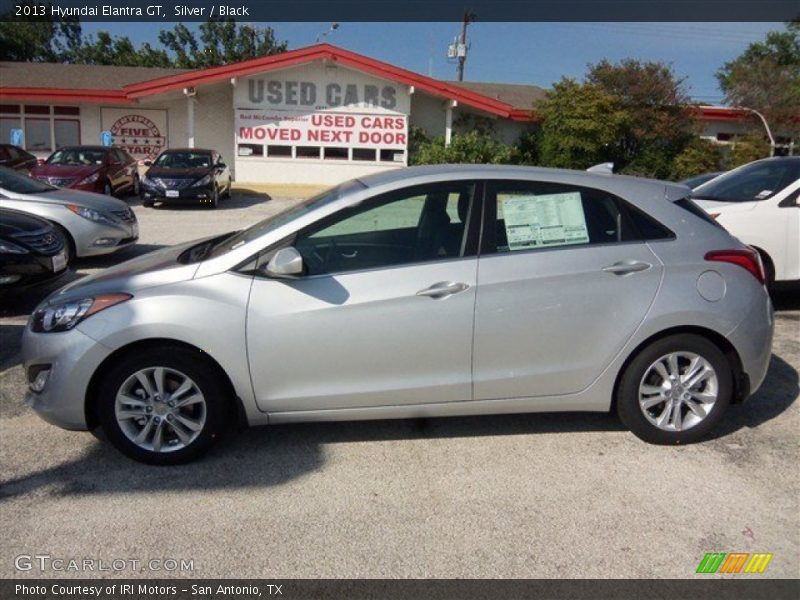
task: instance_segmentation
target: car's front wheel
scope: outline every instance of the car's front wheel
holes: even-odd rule
[[[702,336],[691,334],[677,334],[660,339],[644,349],[630,362],[623,374],[617,392],[617,411],[620,419],[639,439],[656,444],[681,444],[699,442],[719,422],[730,403],[733,395],[733,376],[728,359],[716,345]]]
[[[169,347],[128,355],[111,368],[101,383],[98,395],[100,423],[105,434],[112,444],[129,457],[150,464],[168,465],[188,462],[204,454],[225,428],[228,402],[226,390],[215,371],[203,358],[192,351],[177,347]]]

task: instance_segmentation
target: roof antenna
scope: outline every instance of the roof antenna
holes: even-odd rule
[[[326,37],[336,31],[339,27],[339,22],[333,22],[328,30],[318,35],[316,39],[316,43],[320,43]]]

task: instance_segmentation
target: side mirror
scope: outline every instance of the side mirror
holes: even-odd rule
[[[223,162],[218,162],[217,165],[218,167],[223,169],[227,167],[227,165]]]
[[[143,164],[146,167],[151,167],[153,163],[152,162],[152,161],[148,159],[149,160],[145,160]]]
[[[266,267],[266,274],[271,277],[278,278],[293,278],[297,276],[302,275],[304,266],[302,256],[295,248],[290,246],[279,250],[273,255]]]

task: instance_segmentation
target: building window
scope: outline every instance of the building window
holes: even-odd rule
[[[264,156],[264,146],[259,144],[239,144],[238,149],[238,156],[242,157],[255,156]]]
[[[329,160],[348,160],[349,156],[348,148],[334,147],[324,147],[324,159]]]
[[[376,149],[372,148],[354,148],[352,152],[352,159],[355,161],[369,161],[373,162],[376,161],[377,153]]]
[[[80,121],[72,119],[54,119],[54,136],[56,149],[62,147],[80,144]]]
[[[270,145],[267,147],[268,157],[275,157],[292,158],[292,147],[283,145]]]
[[[43,119],[25,118],[25,149],[29,151],[51,151],[51,122],[47,119]]]
[[[50,115],[50,106],[36,105],[26,105],[24,111],[26,114],[37,115]]]
[[[0,104],[0,113],[5,114],[20,114],[20,105]]]
[[[309,158],[320,159],[320,152],[321,148],[317,146],[296,146],[296,158]]]
[[[17,117],[0,117],[0,143],[11,143],[11,133],[12,129],[21,129],[21,120]]]
[[[54,106],[54,115],[75,116],[80,116],[80,108],[72,106]]]
[[[403,162],[404,158],[405,152],[401,150],[387,149],[380,149],[380,161],[385,162]]]

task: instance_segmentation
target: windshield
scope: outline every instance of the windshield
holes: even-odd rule
[[[800,156],[796,159],[759,161],[722,175],[713,180],[693,189],[692,197],[698,199],[723,201],[728,202],[743,202],[766,199],[771,197],[792,183],[800,179]]]
[[[33,194],[51,191],[58,188],[39,181],[4,167],[0,167],[0,188],[16,193],[25,194]]]
[[[207,168],[211,166],[212,159],[210,153],[204,153],[184,151],[178,152],[163,152],[157,159],[154,164],[159,167],[188,169],[199,168]]]
[[[224,254],[234,249],[284,225],[289,222],[358,190],[365,189],[365,185],[356,179],[354,179],[327,190],[293,207],[288,210],[266,218],[250,227],[236,233],[213,246],[204,258],[213,258]]]
[[[57,165],[83,166],[98,165],[103,164],[106,152],[100,149],[64,148],[57,151],[48,158],[46,164]]]

